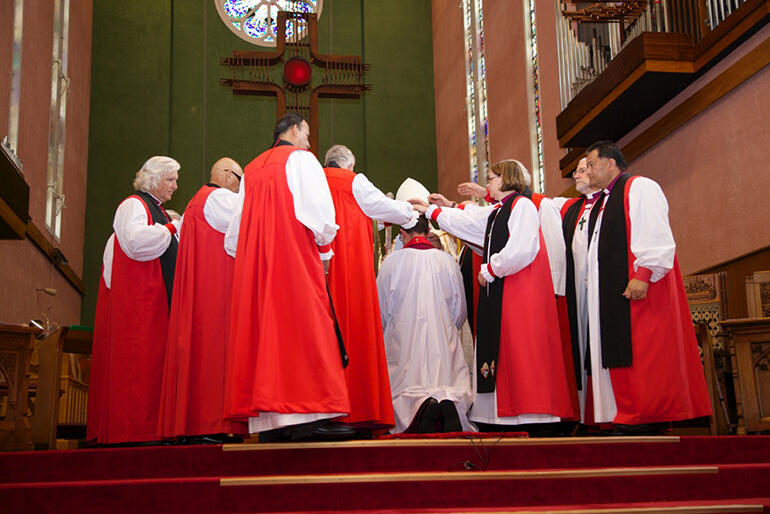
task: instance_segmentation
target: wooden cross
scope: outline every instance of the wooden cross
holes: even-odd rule
[[[282,117],[287,110],[304,115],[309,120],[311,152],[318,154],[318,97],[345,98],[359,98],[363,92],[371,89],[370,85],[363,83],[363,75],[370,65],[362,63],[360,56],[346,55],[326,55],[318,53],[318,20],[314,13],[280,11],[277,18],[276,49],[270,52],[234,51],[231,57],[221,58],[221,64],[231,67],[231,77],[221,80],[222,85],[231,86],[234,94],[268,95],[276,97],[276,119]],[[283,61],[282,78],[279,84],[272,77],[272,66]],[[287,20],[293,20],[295,29],[291,38],[287,42],[286,33]],[[305,32],[299,29],[303,25],[308,28],[309,38],[301,40]],[[315,82],[312,64],[321,69]]]

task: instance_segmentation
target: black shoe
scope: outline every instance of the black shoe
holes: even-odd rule
[[[356,431],[352,428],[343,423],[330,422],[315,429],[312,434],[313,438],[317,439],[333,441],[337,441],[351,439],[356,435]]]
[[[433,398],[429,397],[421,404],[410,425],[405,431],[405,433],[418,433],[418,427],[424,416],[428,405],[435,404],[437,405],[437,401]]]
[[[614,425],[610,430],[605,433],[610,436],[652,436],[661,435],[663,431],[663,425],[656,423],[651,423],[649,424],[642,424],[634,425],[618,424]]]
[[[439,407],[443,418],[443,433],[454,432],[462,432],[462,427],[459,415],[454,402],[448,400],[444,400],[439,403]]]
[[[426,405],[422,416],[419,420],[417,427],[417,432],[422,434],[442,432],[442,412],[437,401],[432,397],[426,400],[427,405]]]

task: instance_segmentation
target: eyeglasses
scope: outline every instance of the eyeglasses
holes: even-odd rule
[[[240,184],[242,177],[242,176],[234,172],[233,170],[229,169],[225,169],[223,170],[232,173],[237,179]]]

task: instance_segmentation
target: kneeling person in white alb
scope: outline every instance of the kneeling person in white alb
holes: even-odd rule
[[[382,265],[377,282],[396,426],[393,432],[454,432],[473,429],[466,418],[472,402],[472,389],[469,370],[463,354],[459,332],[467,316],[462,278],[458,265],[450,254],[434,248],[428,240],[428,220],[421,216],[413,227],[401,230],[404,248],[388,256]]]

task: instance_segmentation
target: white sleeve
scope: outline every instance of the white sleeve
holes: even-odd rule
[[[487,222],[489,215],[493,210],[492,206],[475,208],[470,210],[453,208],[439,208],[435,205],[431,205],[426,212],[425,216],[437,222],[440,228],[456,237],[475,245],[483,248]]]
[[[390,297],[390,271],[391,267],[388,263],[387,265],[388,259],[384,259],[376,279],[376,281],[381,318],[382,329],[384,330],[387,326],[390,305],[389,301]]]
[[[490,256],[489,264],[495,276],[502,277],[517,273],[534,261],[540,249],[539,240],[539,228],[540,222],[537,210],[532,202],[525,198],[521,198],[515,204],[508,220],[509,239],[501,251]]]
[[[331,244],[335,237],[339,227],[335,222],[335,210],[327,180],[322,167],[312,153],[305,151],[299,150],[291,153],[286,164],[286,174],[288,186],[293,197],[294,208],[296,218],[312,232],[323,261],[334,255],[330,248],[324,248]]]
[[[239,231],[243,206],[245,191],[245,182],[248,177],[244,174],[240,183],[239,191],[233,202],[233,211],[231,219],[225,233],[224,244],[225,252],[232,257],[236,256],[237,245],[239,236]]]
[[[444,283],[445,298],[451,314],[453,322],[458,329],[461,329],[467,318],[467,312],[465,294],[462,275],[459,267],[452,257],[451,261],[447,259],[448,272],[443,274],[441,278]]]
[[[549,199],[551,200],[551,201],[558,211],[560,212],[566,202],[570,200],[572,198],[562,197],[554,197]]]
[[[365,215],[373,219],[397,225],[401,225],[409,221],[413,216],[414,210],[408,202],[396,200],[389,198],[372,184],[365,175],[359,173],[354,178],[352,184],[352,191],[354,198]]]
[[[667,274],[673,267],[676,247],[669,223],[667,201],[663,192],[657,183],[644,177],[638,177],[632,181],[629,192],[629,213],[631,228],[630,241],[631,251],[636,258],[634,262],[634,271],[643,266],[652,271],[651,282],[657,282]]]
[[[239,195],[225,188],[217,188],[209,194],[204,205],[204,216],[208,224],[217,231],[222,233],[226,233],[234,212],[236,203],[238,201]]]
[[[130,258],[137,261],[144,262],[158,258],[165,252],[171,242],[172,233],[166,226],[158,223],[149,225],[145,205],[137,198],[128,198],[120,204],[116,212],[113,223],[113,228],[117,239],[123,252]]]
[[[544,240],[547,252],[554,290],[555,295],[565,296],[566,287],[566,248],[562,228],[562,222],[560,214],[553,201],[548,198],[542,199],[539,207],[540,225]]]
[[[110,289],[111,287],[111,277],[112,265],[114,253],[114,238],[115,236],[113,232],[108,239],[103,253],[103,277],[107,288]]]

